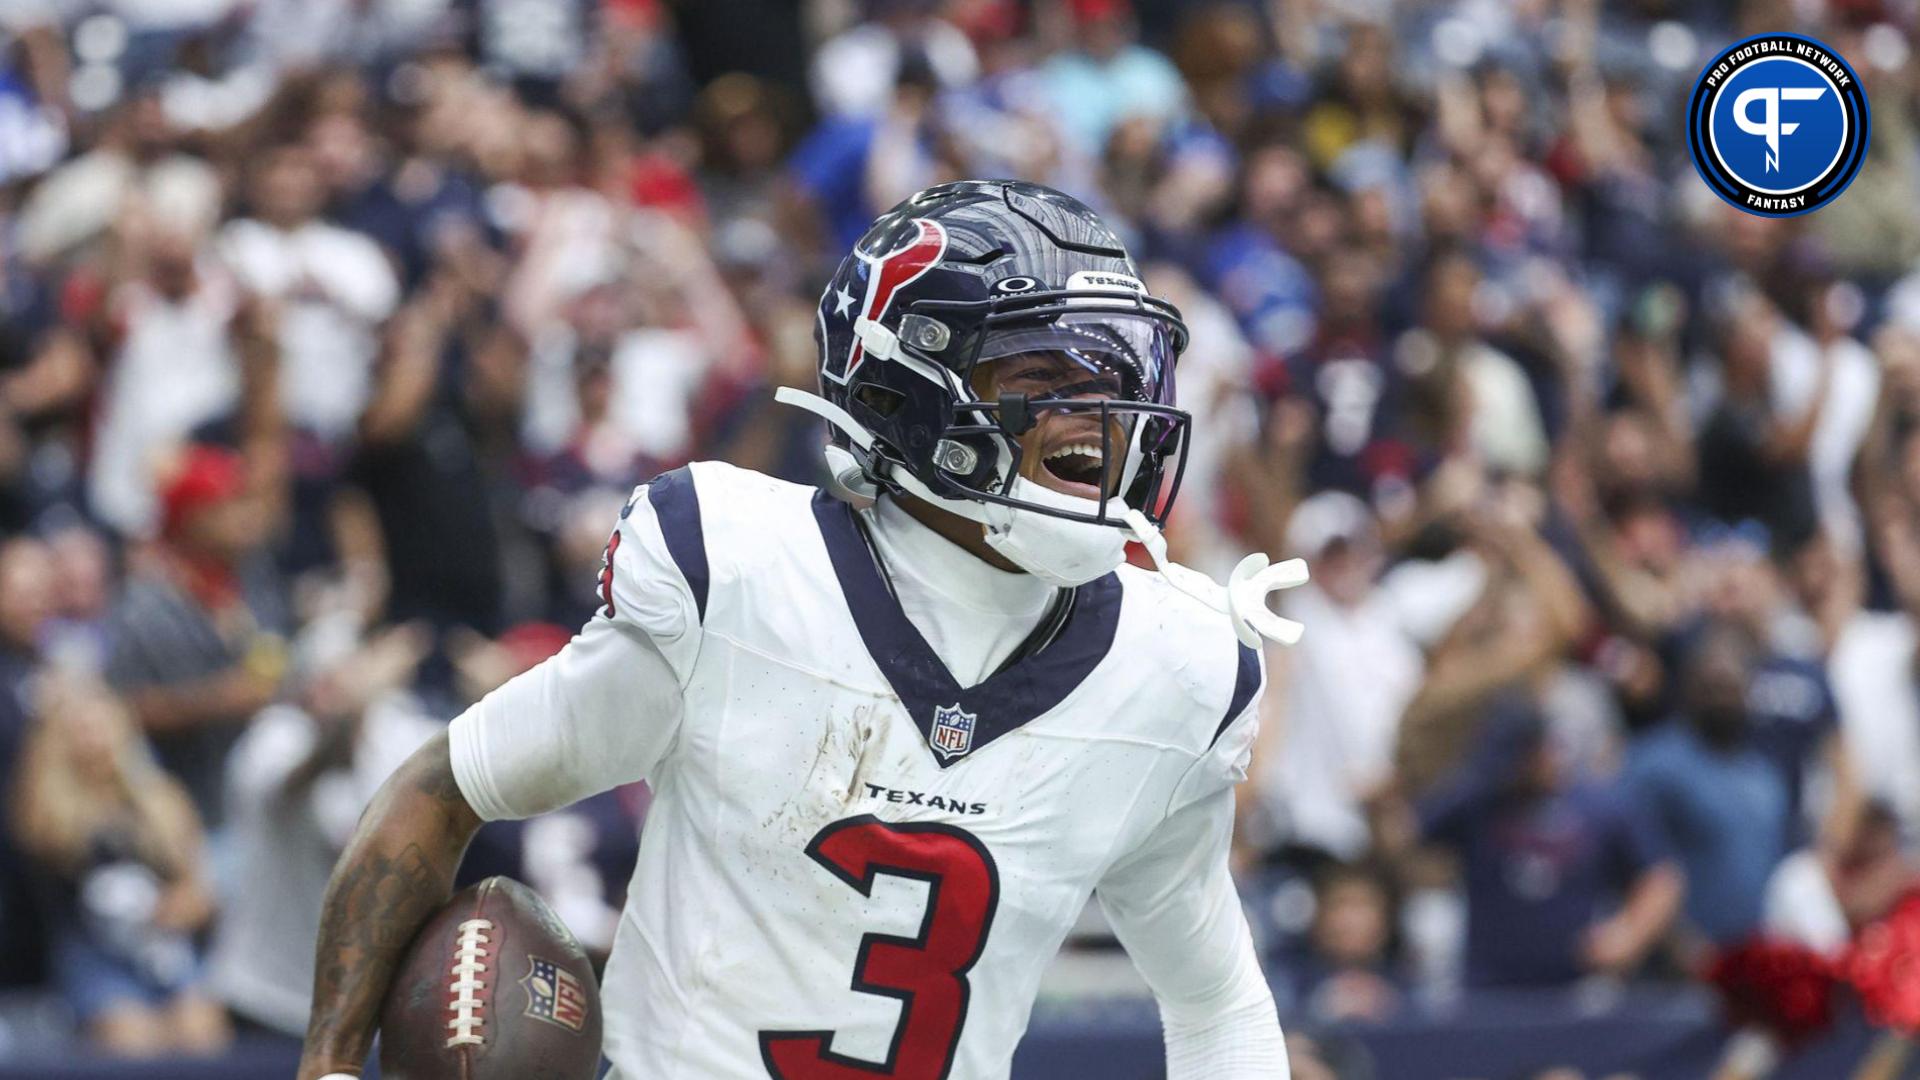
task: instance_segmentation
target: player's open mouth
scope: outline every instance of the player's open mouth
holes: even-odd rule
[[[1042,459],[1039,480],[1044,485],[1062,493],[1101,502],[1105,471],[1100,442],[1093,441],[1064,444],[1046,453]]]

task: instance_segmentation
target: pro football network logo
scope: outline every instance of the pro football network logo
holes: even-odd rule
[[[1800,34],[1760,34],[1732,45],[1707,63],[1692,94],[1687,113],[1689,145],[1693,162],[1702,179],[1723,200],[1751,214],[1782,217],[1807,213],[1837,198],[1855,178],[1865,157],[1870,129],[1868,106],[1862,85],[1846,61],[1823,43]]]
[[[530,971],[519,983],[527,992],[529,1000],[525,1015],[554,1024],[577,1033],[582,1032],[586,1021],[587,1001],[581,984],[576,977],[553,962],[537,957],[530,957]]]
[[[947,707],[936,707],[931,738],[932,747],[943,760],[950,760],[970,752],[978,715],[963,711],[957,703]]]

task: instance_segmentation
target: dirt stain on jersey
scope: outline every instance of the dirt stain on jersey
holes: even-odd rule
[[[860,780],[869,770],[874,748],[875,719],[872,705],[860,705],[846,717],[827,717],[815,742],[813,758],[802,781],[773,812],[760,822],[762,830],[779,830],[782,840],[803,848],[821,828],[845,815],[862,789]]]
[[[865,778],[871,771],[871,767],[879,752],[874,739],[875,724],[873,707],[863,707],[857,714],[858,739],[854,748],[853,767],[844,791],[840,792],[843,809],[850,807],[864,789]]]

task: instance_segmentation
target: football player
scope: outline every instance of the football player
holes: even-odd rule
[[[1173,503],[1190,418],[1174,406],[1174,365],[1187,333],[1174,307],[1148,294],[1116,235],[1083,203],[1035,184],[996,181],[948,184],[917,194],[879,219],[834,275],[818,307],[819,393],[780,395],[829,419],[831,493],[708,462],[665,473],[633,493],[607,546],[600,611],[562,652],[475,704],[394,776],[366,815],[329,885],[301,1080],[358,1073],[391,975],[415,930],[445,899],[466,842],[482,820],[529,817],[643,777],[656,793],[605,977],[606,1055],[622,1080],[1005,1078],[1045,967],[1093,894],[1159,1001],[1172,1080],[1270,1080],[1288,1075],[1280,1026],[1226,865],[1235,785],[1244,774],[1263,677],[1256,631],[1291,641],[1300,630],[1266,608],[1265,592],[1304,580],[1302,568],[1249,555],[1225,589],[1166,559],[1157,527]],[[1144,541],[1160,573],[1125,564],[1126,540]]]

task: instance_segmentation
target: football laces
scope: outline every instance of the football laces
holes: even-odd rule
[[[449,972],[453,981],[447,986],[450,994],[449,1011],[453,1014],[446,1026],[453,1033],[444,1040],[448,1049],[465,1045],[483,1045],[485,1020],[478,992],[485,989],[484,973],[489,969],[485,959],[491,951],[486,948],[490,941],[488,931],[493,930],[493,922],[477,917],[459,924],[453,963]]]

